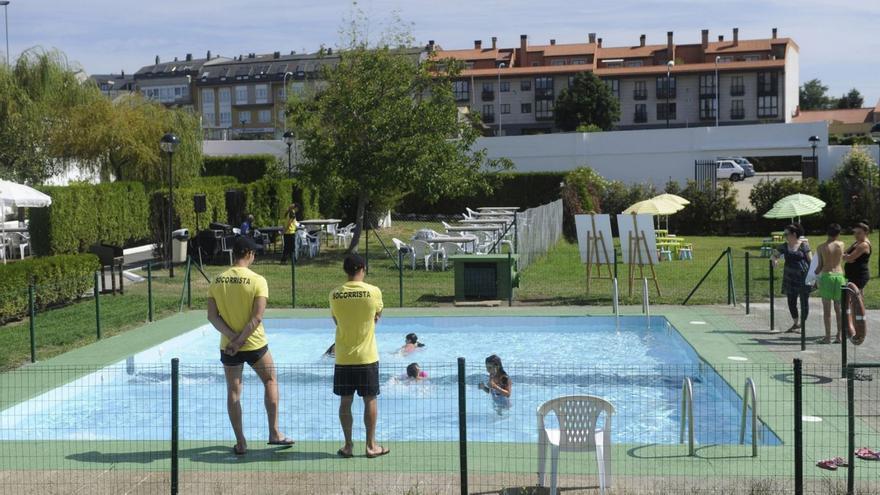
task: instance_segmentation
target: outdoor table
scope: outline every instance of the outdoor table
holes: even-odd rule
[[[655,229],[655,234],[658,238],[667,237],[668,233],[668,230],[666,229]]]
[[[516,217],[516,212],[505,211],[503,212],[475,212],[470,215],[481,219],[484,218],[491,218],[496,217],[502,219],[508,219]]]
[[[472,219],[470,220],[464,220],[458,221],[459,224],[468,225],[501,225],[505,227],[511,222],[505,219]]]
[[[283,231],[283,227],[279,226],[267,226],[254,229],[264,234],[267,234],[269,237],[269,242],[273,247],[273,253],[276,249],[276,245],[279,235]]]
[[[483,211],[499,211],[516,212],[521,208],[517,207],[503,206],[498,207],[478,207],[477,210],[482,212]]]
[[[454,243],[458,244],[465,243],[473,243],[477,240],[476,236],[472,235],[448,236],[450,235],[439,235],[425,240],[425,242],[431,244]]]
[[[317,227],[319,228],[314,230],[325,230],[328,225],[338,225],[343,221],[340,219],[309,219],[307,220],[303,220],[299,222],[300,226],[307,229],[307,230],[311,231],[314,229],[309,229],[309,227]]]
[[[504,230],[504,227],[501,225],[496,224],[492,225],[461,225],[451,226],[446,228],[447,233],[456,232],[487,232],[495,234],[500,232]]]

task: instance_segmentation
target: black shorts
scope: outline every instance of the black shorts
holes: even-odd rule
[[[379,362],[365,365],[335,365],[334,375],[333,394],[340,396],[351,396],[356,392],[360,397],[371,396],[376,396],[380,394],[379,377]]]
[[[231,356],[227,354],[222,350],[220,351],[221,355],[220,359],[224,366],[239,366],[244,364],[245,362],[252,367],[258,361],[268,352],[268,345],[267,345],[255,350],[245,351],[240,351]]]

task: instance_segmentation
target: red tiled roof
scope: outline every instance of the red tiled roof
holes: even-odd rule
[[[667,45],[646,45],[644,46],[618,47],[603,47],[598,49],[597,57],[601,59],[634,58],[639,58],[652,57],[655,52],[667,49]]]
[[[525,67],[517,67],[500,69],[502,76],[530,75],[539,74],[557,74],[574,73],[584,71],[593,71],[600,76],[635,76],[647,74],[658,74],[665,73],[667,69],[665,64],[639,67],[621,67],[593,69],[592,64]],[[774,68],[784,68],[785,60],[770,60],[731,62],[718,65],[718,69],[723,72],[744,70]],[[716,67],[714,63],[682,64],[674,66],[671,71],[674,74],[679,74],[695,72],[707,72],[714,71]],[[472,69],[462,71],[461,77],[472,77],[497,76],[499,69]]]
[[[799,123],[828,121],[846,124],[852,124],[871,123],[873,108],[860,108],[856,109],[846,109],[818,110],[802,111],[796,116],[792,120]]]
[[[595,53],[597,47],[595,43],[577,43],[573,44],[539,45],[533,45],[528,47],[528,52],[542,52],[545,57],[580,55],[586,55]]]
[[[510,58],[512,54],[511,50],[490,49],[475,49],[453,50],[439,50],[435,52],[437,59],[451,58],[464,61],[487,60],[506,60]]]

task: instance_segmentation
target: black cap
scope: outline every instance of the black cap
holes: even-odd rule
[[[349,275],[352,276],[360,270],[365,268],[365,263],[364,259],[360,256],[356,254],[350,254],[344,259],[343,266],[344,271]]]
[[[251,238],[244,236],[236,236],[233,245],[233,256],[237,259],[243,258],[247,252],[251,251],[256,252],[258,248],[255,242]]]

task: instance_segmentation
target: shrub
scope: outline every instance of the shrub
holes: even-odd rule
[[[120,246],[127,246],[149,237],[149,214],[147,194],[142,184],[130,182],[95,184],[75,184],[68,186],[46,187],[40,189],[53,199],[51,207],[30,209],[30,229],[34,254],[41,255],[84,252],[92,245],[100,242]]]
[[[99,267],[97,256],[90,254],[77,254],[75,255],[61,255],[33,258],[0,266],[0,324],[27,316],[28,306],[28,285],[33,281],[36,286],[36,295],[35,302],[37,309],[66,304],[81,297],[93,285],[94,273]]]
[[[877,225],[879,213],[878,208],[880,200],[877,196],[877,186],[880,182],[877,165],[863,147],[856,146],[845,157],[840,167],[835,171],[832,182],[836,186],[840,201],[840,216],[836,219],[841,225],[850,226],[863,220],[867,221],[871,226]]]
[[[608,185],[607,181],[591,168],[587,167],[579,167],[566,174],[561,194],[563,201],[563,235],[572,242],[576,239],[576,230],[574,220],[574,215],[593,212],[601,213],[601,199]]]
[[[275,156],[268,154],[262,155],[240,155],[216,157],[205,157],[203,176],[232,176],[238,182],[247,184],[263,178],[276,172],[278,167],[278,160]]]
[[[247,213],[254,215],[257,226],[264,226],[279,225],[292,199],[299,204],[302,218],[315,218],[320,216],[318,205],[318,196],[312,189],[303,187],[297,179],[261,179],[245,186],[245,209]]]
[[[711,191],[703,188],[695,181],[689,180],[680,195],[688,200],[690,204],[669,218],[670,228],[674,229],[677,233],[706,235],[711,234],[728,234],[732,232],[737,215],[736,190],[729,181],[720,182],[714,196]]]

